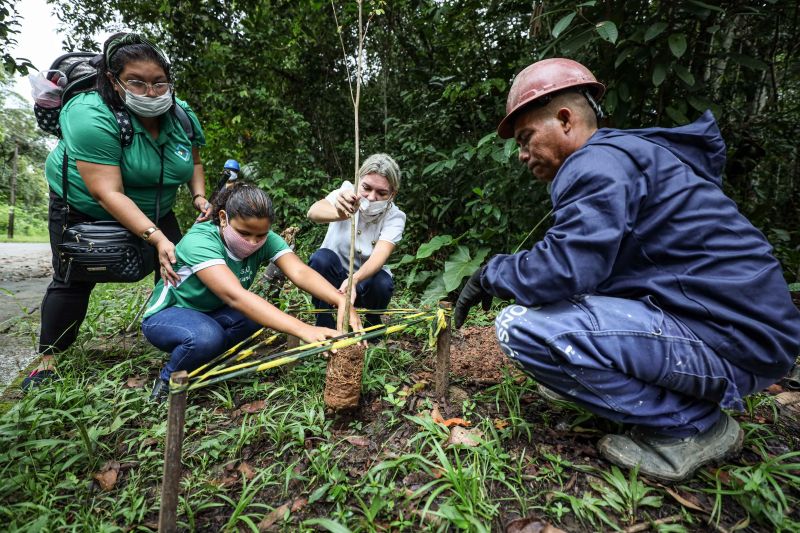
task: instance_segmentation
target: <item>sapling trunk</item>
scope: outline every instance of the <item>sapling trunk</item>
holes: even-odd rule
[[[359,403],[365,351],[364,345],[356,344],[338,351],[329,358],[326,374],[326,385],[324,393],[324,401],[327,406],[335,411],[357,408]],[[354,190],[357,197],[359,188],[360,147],[359,124],[359,110],[364,39],[366,31],[362,26],[362,0],[357,0],[358,8],[358,36],[356,86],[355,93],[350,82],[351,99],[354,107],[354,134],[355,138],[354,171]],[[342,326],[345,333],[349,331],[349,318],[351,310],[355,253],[356,227],[356,214],[350,217],[350,241],[348,275]],[[346,65],[347,57],[337,19],[337,25]],[[334,17],[336,17],[336,11],[334,6]]]

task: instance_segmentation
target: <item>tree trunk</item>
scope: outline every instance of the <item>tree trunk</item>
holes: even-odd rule
[[[12,167],[12,173],[10,187],[9,209],[7,235],[9,239],[13,239],[14,235],[14,214],[16,198],[16,188],[18,165],[18,160],[19,146],[16,142],[15,144]]]

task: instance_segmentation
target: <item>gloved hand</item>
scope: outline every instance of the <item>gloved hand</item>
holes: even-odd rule
[[[480,302],[484,311],[489,311],[493,296],[484,290],[481,284],[481,276],[485,268],[485,265],[473,273],[460,293],[454,309],[454,324],[456,328],[460,328],[463,324],[471,308]]]

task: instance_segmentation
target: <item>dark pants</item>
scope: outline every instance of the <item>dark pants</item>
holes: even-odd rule
[[[508,306],[496,318],[496,330],[501,349],[518,365],[543,385],[574,400],[596,414],[615,421],[643,426],[668,435],[683,437],[705,432],[715,424],[721,413],[720,408],[742,409],[744,396],[763,389],[776,380],[757,376],[738,367],[718,355],[692,332],[681,320],[659,308],[653,299],[633,300],[601,296],[583,296],[538,307]]]
[[[383,270],[379,270],[374,276],[356,285],[356,306],[371,309],[386,309],[389,303],[394,289],[392,276]],[[309,266],[320,274],[337,289],[348,276],[348,272],[342,265],[337,255],[329,249],[321,248],[312,255],[309,261]],[[317,314],[316,326],[327,327],[335,329],[336,323],[334,314]],[[381,324],[380,314],[366,314],[364,323],[364,327]],[[330,309],[330,305],[312,297],[312,302],[315,307],[323,309]]]
[[[80,326],[85,318],[91,293],[96,283],[91,282],[66,281],[60,276],[57,246],[61,241],[64,218],[63,220],[64,201],[51,191],[49,204],[48,225],[53,265],[54,269],[53,279],[46,290],[41,306],[41,329],[39,343],[39,352],[44,355],[50,355],[64,351],[72,345],[77,337]],[[157,224],[164,234],[176,245],[182,235],[175,214],[171,211],[160,218]],[[69,225],[81,222],[89,222],[97,220],[71,207],[67,221]],[[156,267],[155,280],[160,279],[160,270]]]
[[[209,361],[227,349],[244,340],[262,327],[231,307],[225,306],[217,310],[206,313],[190,309],[177,307],[168,307],[146,318],[142,324],[142,333],[157,348],[170,353],[170,359],[160,373],[161,380],[168,381],[172,373],[179,370],[193,371]]]

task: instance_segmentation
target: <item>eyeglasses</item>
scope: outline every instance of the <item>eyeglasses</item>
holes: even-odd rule
[[[149,83],[139,80],[132,80],[124,81],[117,78],[119,82],[125,86],[131,93],[138,96],[145,96],[150,88],[153,92],[157,97],[163,95],[171,88],[172,84],[168,82]]]

